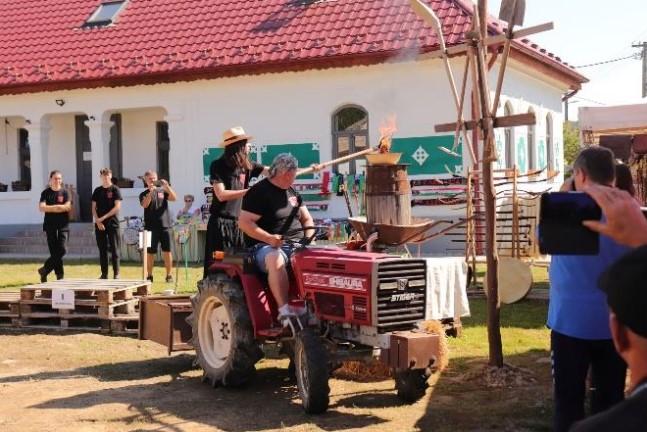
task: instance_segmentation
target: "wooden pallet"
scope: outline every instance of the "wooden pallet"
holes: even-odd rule
[[[19,309],[20,293],[18,292],[0,292],[0,326],[15,326],[19,325],[19,315],[20,311]]]
[[[139,298],[150,293],[151,285],[150,281],[130,280],[65,279],[44,283],[25,286],[20,290],[19,317],[18,323],[22,327],[33,327],[44,328],[96,330],[118,332],[136,332],[138,325],[138,314]],[[52,308],[52,292],[55,289],[73,290],[75,295],[73,310]]]

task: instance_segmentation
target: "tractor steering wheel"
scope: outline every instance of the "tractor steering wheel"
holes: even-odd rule
[[[283,235],[284,241],[303,246],[309,245],[312,241],[318,238],[323,238],[322,234],[325,234],[328,229],[328,226],[309,226],[294,229],[286,231]],[[294,240],[285,237],[291,237],[296,234],[300,232],[304,232],[308,230],[314,230],[314,233],[309,237],[304,237],[299,240]]]

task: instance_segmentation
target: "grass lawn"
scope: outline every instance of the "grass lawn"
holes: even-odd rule
[[[390,383],[346,384],[339,380],[333,389],[333,393],[341,394],[341,389],[350,386],[350,391],[359,392],[358,388],[367,390],[337,403],[336,410],[361,415],[370,414],[384,419],[383,427],[370,423],[370,430],[422,430],[445,431],[478,430],[505,431],[551,431],[552,405],[549,347],[549,331],[544,327],[548,303],[543,300],[526,300],[513,305],[502,306],[501,327],[505,362],[519,368],[521,372],[515,381],[496,387],[483,376],[488,357],[488,347],[484,299],[470,299],[472,316],[463,320],[463,337],[449,340],[450,360],[448,368],[435,376],[430,396],[416,405],[409,407],[391,406]],[[37,269],[42,262],[0,261],[0,290],[17,291],[21,285],[38,282]],[[119,351],[95,352],[96,345],[92,342],[91,347],[75,346],[83,360],[71,367],[83,368],[85,364],[112,364],[114,368],[123,360]],[[66,276],[72,278],[96,278],[99,273],[98,262],[66,262]],[[183,267],[180,271],[178,292],[194,292],[203,268],[193,265],[188,270],[188,283]],[[141,268],[137,265],[125,262],[121,273],[123,278],[141,278]],[[348,429],[344,419],[328,416],[322,428],[326,430]],[[156,281],[153,286],[154,293],[170,287],[163,281],[164,271],[158,263],[154,275]],[[540,268],[533,271],[535,287],[545,289],[547,285],[546,270]],[[245,403],[246,393],[217,393],[221,397],[230,398],[234,411],[239,403]],[[276,368],[276,360],[265,360],[258,365],[261,373],[267,368]],[[286,425],[296,426],[303,418],[298,412]],[[118,367],[123,379],[128,379],[129,369]],[[128,350],[129,361],[136,361],[137,351]],[[301,422],[302,430],[321,430]],[[172,367],[176,360],[164,360],[165,367]],[[370,396],[371,389],[380,392],[377,396]],[[183,365],[186,361],[179,358],[176,364]],[[193,379],[196,372],[185,372]],[[113,338],[106,343],[119,342]],[[164,405],[161,412],[170,408]]]

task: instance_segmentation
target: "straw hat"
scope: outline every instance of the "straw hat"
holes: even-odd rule
[[[254,137],[246,134],[243,128],[239,126],[233,127],[227,130],[223,133],[223,140],[220,144],[225,147],[229,145],[237,142],[243,140],[250,140]]]

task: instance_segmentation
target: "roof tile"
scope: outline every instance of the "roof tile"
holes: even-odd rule
[[[0,1],[0,40],[6,41],[0,48],[0,93],[7,93],[13,87],[34,84],[33,91],[38,91],[38,85],[55,81],[136,78],[140,75],[165,72],[184,73],[208,69],[217,75],[219,70],[232,66],[248,67],[257,71],[264,66],[323,58],[336,59],[371,54],[398,56],[398,51],[416,46],[427,52],[438,48],[437,36],[412,12],[407,0],[257,0],[253,1],[225,0],[206,2],[202,0],[129,0],[113,25],[101,28],[81,28],[85,21],[98,6],[102,0],[24,0],[20,2]],[[471,6],[464,0],[426,0],[440,17],[448,44],[459,44],[471,25]],[[566,67],[555,55],[523,39],[522,44],[554,66]],[[500,33],[505,26],[493,19],[490,33]]]

